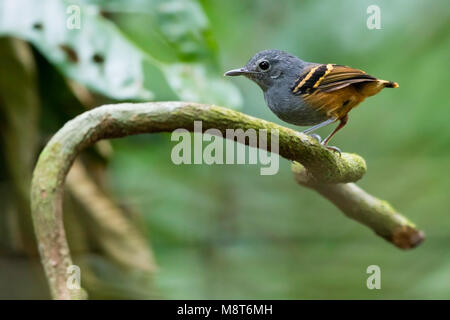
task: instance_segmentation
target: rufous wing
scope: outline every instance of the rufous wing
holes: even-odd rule
[[[305,102],[318,111],[326,113],[331,117],[339,118],[345,115],[352,108],[359,104],[367,96],[361,92],[361,87],[350,86],[353,84],[364,83],[376,83],[378,79],[365,73],[364,71],[345,66],[330,64],[314,65],[304,72],[298,79],[292,88],[292,92],[301,96]]]

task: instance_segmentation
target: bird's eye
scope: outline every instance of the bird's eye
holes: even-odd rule
[[[270,63],[266,60],[262,60],[264,61],[261,61],[258,65],[261,70],[265,71],[269,69],[270,67]]]

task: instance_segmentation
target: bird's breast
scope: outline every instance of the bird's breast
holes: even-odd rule
[[[293,95],[288,89],[286,93],[284,93],[280,90],[275,90],[271,92],[270,89],[264,94],[268,107],[282,120],[289,123],[302,126],[315,125],[329,119],[329,117],[326,113],[319,111],[312,107],[299,96]]]

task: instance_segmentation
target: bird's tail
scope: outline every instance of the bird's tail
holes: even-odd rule
[[[390,88],[398,88],[399,86],[397,82],[389,81],[385,80],[381,80],[382,84],[384,84],[385,87]]]

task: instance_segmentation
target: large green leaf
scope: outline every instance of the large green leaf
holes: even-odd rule
[[[241,102],[240,96],[235,87],[221,78],[221,71],[217,68],[216,53],[208,29],[208,22],[200,6],[194,1],[120,1],[108,2],[102,1],[34,0],[1,0],[0,5],[0,35],[12,35],[29,41],[66,76],[88,87],[109,97],[120,100],[129,99],[143,100],[176,98],[234,106],[238,106]],[[151,11],[148,26],[140,24],[148,33],[158,34],[159,42],[155,40],[156,46],[149,46],[150,50],[133,40],[133,34],[122,33],[114,23],[104,17],[108,10],[131,12],[133,18]],[[72,21],[76,8],[80,8],[80,28],[71,29],[67,25]],[[161,54],[172,59],[161,59]],[[155,38],[149,37],[146,41],[151,42]],[[125,35],[131,36],[131,42]],[[163,47],[157,43],[164,43]],[[114,5],[113,9],[108,7]]]
[[[175,62],[182,61],[200,61],[204,63],[216,63],[217,44],[211,34],[209,22],[201,7],[196,0],[118,0],[114,1],[104,0],[94,1],[108,17],[112,17],[119,25],[127,35],[158,60]],[[83,0],[84,3],[93,3],[93,1]]]
[[[115,26],[107,20],[102,18],[94,6],[81,7],[81,29],[68,29],[67,22],[73,12],[65,13],[73,2],[56,0],[44,0],[40,1],[24,0],[7,1],[3,0],[0,4],[0,34],[10,34],[24,39],[31,42],[36,47],[67,76],[101,93],[116,99],[150,99],[153,95],[143,87],[144,76],[142,70],[142,54],[120,34]]]
[[[102,11],[112,17],[127,37],[147,54],[160,66],[171,88],[181,97],[186,100],[220,104],[236,107],[242,105],[241,96],[231,82],[224,79],[217,58],[218,46],[212,34],[209,22],[201,6],[194,0],[120,0],[114,1],[100,0],[95,2],[101,7]]]

